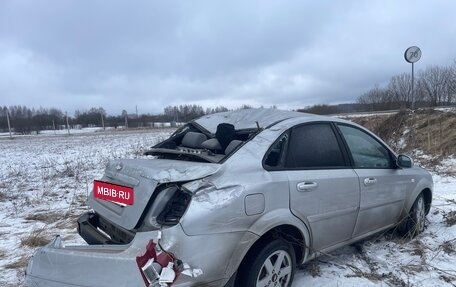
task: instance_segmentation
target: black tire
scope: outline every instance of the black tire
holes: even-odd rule
[[[416,199],[408,215],[401,224],[399,229],[401,234],[408,237],[414,237],[424,231],[425,227],[426,219],[426,207],[424,197],[421,192]]]
[[[288,243],[280,239],[274,239],[274,240],[253,251],[248,253],[247,256],[239,268],[235,286],[250,287],[290,287],[292,284],[296,266],[296,258],[294,248]]]

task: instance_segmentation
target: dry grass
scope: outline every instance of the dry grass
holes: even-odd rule
[[[45,228],[40,228],[42,229],[35,229],[30,232],[27,236],[20,238],[21,244],[21,246],[36,247],[44,246],[45,245],[51,241],[46,237],[45,232]]]
[[[0,192],[0,202],[6,201],[8,199],[7,195],[3,192]]]
[[[309,273],[313,277],[317,277],[321,276],[321,269],[319,263],[317,259],[315,259],[310,261],[305,264],[303,269]]]
[[[377,127],[376,132],[378,136],[386,141],[392,146],[397,149],[400,149],[399,142],[405,131],[407,124],[407,119],[411,116],[407,112],[403,111],[392,115],[388,117]]]
[[[378,263],[374,260],[366,253],[365,246],[362,242],[360,242],[353,245],[357,252],[356,256],[365,263],[363,265],[369,268],[369,271],[364,271],[357,267],[351,264],[346,265],[352,270],[353,274],[345,275],[347,277],[356,277],[365,278],[373,282],[386,282],[387,285],[394,286],[410,286],[410,284],[391,272],[385,273],[379,272],[379,268]]]
[[[452,112],[443,112],[430,109],[426,110],[418,110],[413,113],[406,111],[402,111],[392,115],[386,116],[384,115],[380,116],[358,117],[349,119],[371,130],[400,153],[409,153],[414,150],[418,149],[436,158],[436,162],[429,163],[432,164],[438,163],[441,158],[449,155],[456,154],[456,113]],[[402,137],[405,141],[405,147],[399,144]]]
[[[454,240],[450,240],[448,241],[442,242],[444,243],[440,245],[440,249],[441,247],[443,251],[448,254],[452,254],[456,252],[456,248],[454,242]]]
[[[452,211],[448,212],[444,212],[443,214],[444,222],[448,227],[452,226],[456,224],[456,211]]]
[[[55,228],[60,230],[61,229],[76,229],[77,227],[77,217],[70,217],[63,220],[58,221],[55,226]]]
[[[432,155],[445,156],[456,153],[456,114],[449,112],[441,112],[429,110],[414,114],[409,120],[409,126],[415,127],[411,130],[414,132],[415,147],[419,148],[427,153]]]
[[[42,222],[49,224],[56,222],[63,217],[63,215],[59,213],[55,212],[43,212],[45,213],[40,213],[30,214],[25,217],[25,220],[41,221]]]
[[[450,283],[450,284],[454,282],[456,279],[453,277],[442,275],[440,275],[439,278],[440,279],[446,282],[446,283]]]
[[[414,255],[421,257],[422,257],[425,255],[427,247],[419,240],[414,240],[410,243],[412,243],[413,247],[410,251],[411,254]]]
[[[29,260],[29,257],[25,255],[23,255],[17,260],[13,262],[6,265],[5,266],[6,269],[12,269],[25,268]]]

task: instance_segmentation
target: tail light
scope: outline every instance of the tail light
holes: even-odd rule
[[[165,252],[159,250],[156,244],[151,240],[146,247],[145,254],[136,258],[136,261],[139,268],[144,281],[147,287],[151,287],[168,286],[173,283],[179,274],[177,270],[177,266],[175,266],[173,257]]]
[[[190,194],[183,192],[176,192],[171,199],[167,204],[163,211],[161,212],[157,218],[157,222],[160,224],[170,226],[175,225],[179,223],[180,219],[184,214],[190,202],[191,198]]]

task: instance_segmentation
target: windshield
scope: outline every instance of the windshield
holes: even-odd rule
[[[237,130],[235,126],[229,123],[222,123],[218,124],[215,134],[211,133],[195,122],[192,122],[178,129],[167,139],[154,146],[144,154],[148,155],[152,155],[162,159],[168,159],[194,161],[219,163],[239,149],[245,142],[249,140],[261,130],[259,129],[247,129]]]

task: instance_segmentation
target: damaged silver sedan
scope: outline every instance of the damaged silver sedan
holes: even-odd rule
[[[209,115],[193,121],[179,129],[168,139],[146,151],[150,158],[111,161],[107,166],[103,178],[96,180],[88,203],[92,211],[81,216],[78,221],[78,232],[89,245],[83,246],[66,246],[59,237],[35,253],[26,270],[26,283],[32,287],[82,286],[110,287],[119,286],[291,286],[296,266],[302,264],[320,254],[357,241],[380,231],[397,226],[403,232],[412,236],[421,232],[425,227],[425,217],[431,206],[433,183],[430,174],[414,164],[409,157],[395,154],[383,141],[362,127],[340,119],[272,109],[249,109]]]

